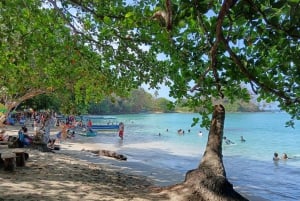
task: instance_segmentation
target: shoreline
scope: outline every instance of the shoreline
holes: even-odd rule
[[[158,188],[151,176],[155,179],[155,172],[157,169],[137,162],[123,161],[119,161],[113,158],[98,156],[90,152],[82,151],[82,149],[95,149],[100,147],[95,145],[92,148],[93,143],[85,143],[85,137],[77,135],[74,140],[68,138],[66,141],[59,143],[61,149],[53,152],[41,152],[37,150],[28,148],[26,152],[29,153],[29,158],[26,162],[25,167],[16,167],[14,172],[10,172],[4,171],[2,167],[0,170],[0,200],[8,200],[12,201],[23,200],[33,201],[40,200],[50,201],[59,200],[116,200],[120,201],[127,200],[141,201],[156,200],[172,200],[165,194],[155,193],[152,189]],[[13,136],[17,136],[21,125],[9,126],[5,127],[6,135]],[[33,134],[32,126],[27,124],[29,136]],[[59,130],[54,127],[51,131],[51,135],[55,135]],[[166,182],[168,178],[161,179]],[[105,149],[109,149],[113,147],[105,147]],[[114,149],[111,151],[118,151]]]
[[[11,173],[7,173],[2,168],[0,171],[0,200],[44,200],[48,201],[53,200],[137,200],[173,200],[166,194],[161,194],[155,193],[152,189],[176,184],[184,180],[185,174],[179,173],[169,169],[155,167],[150,164],[132,160],[124,161],[119,161],[115,159],[102,156],[97,156],[89,152],[81,151],[84,149],[94,150],[105,149],[119,153],[118,148],[99,143],[87,142],[87,138],[82,136],[77,135],[74,139],[69,139],[60,144],[60,150],[54,153],[42,152],[28,149],[29,157],[25,167],[17,167],[15,172]],[[6,135],[16,135],[21,126],[7,126],[6,131]],[[247,195],[243,195],[252,200],[263,200]],[[55,135],[58,130],[54,127],[51,131],[51,135]],[[33,129],[28,124],[29,134],[33,134]]]

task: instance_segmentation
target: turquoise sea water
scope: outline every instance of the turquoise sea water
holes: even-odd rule
[[[226,146],[223,142],[223,160],[228,178],[237,190],[243,194],[263,200],[277,201],[289,201],[300,200],[300,123],[297,121],[295,129],[285,127],[285,123],[290,117],[284,113],[227,113],[225,121],[224,135],[236,144]],[[125,133],[123,143],[118,139],[117,135],[100,134],[92,140],[110,144],[115,144],[119,147],[119,151],[128,156],[128,161],[135,161],[150,164],[154,167],[167,169],[183,174],[189,170],[197,167],[200,161],[206,145],[208,131],[197,126],[190,127],[193,117],[198,117],[197,114],[188,114],[175,113],[171,114],[144,114],[122,115],[115,116],[121,121],[125,122]],[[280,156],[285,153],[292,158],[285,161],[273,162],[272,158],[274,152],[278,152]],[[177,129],[184,129],[185,135],[177,135]],[[246,142],[240,142],[240,136],[243,136]],[[203,136],[197,135],[201,129]],[[178,182],[182,181],[182,178],[178,178]]]

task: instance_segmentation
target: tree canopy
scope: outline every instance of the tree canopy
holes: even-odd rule
[[[109,51],[108,55],[115,55],[110,63],[120,67],[130,81],[138,78],[154,87],[161,82],[170,87],[170,96],[180,99],[187,98],[191,107],[200,106],[208,110],[202,110],[202,115],[211,114],[212,99],[226,97],[230,100],[240,99],[249,100],[249,95],[245,87],[241,87],[242,85],[250,87],[258,95],[258,99],[278,102],[280,108],[291,114],[292,119],[299,119],[299,56],[300,20],[299,1],[295,0],[279,1],[232,0],[218,1],[193,1],[189,0],[141,1],[109,1],[81,1],[71,0],[62,2],[61,15],[66,16],[71,16],[70,7],[76,8],[81,14],[72,17],[85,26],[85,30],[78,30],[74,25],[74,21],[69,21],[70,26],[81,35],[86,35],[87,29],[91,38],[97,38],[94,46],[105,43],[109,45],[113,54]],[[144,57],[134,52],[145,52],[151,57]],[[124,57],[124,51],[130,54]],[[140,63],[148,63],[141,67]],[[152,62],[156,57],[158,62]],[[101,45],[99,50],[104,51]],[[54,4],[53,0],[48,2]]]
[[[258,99],[278,102],[280,108],[290,113],[292,119],[299,119],[299,75],[299,50],[300,26],[299,1],[295,0],[276,1],[254,0],[197,1],[187,0],[137,1],[107,0],[101,1],[79,0],[63,0],[59,1],[49,0],[16,0],[14,1],[0,1],[1,57],[0,63],[1,89],[1,103],[14,107],[24,100],[39,94],[49,92],[58,94],[67,110],[91,102],[100,100],[112,94],[126,95],[130,89],[136,88],[143,83],[147,83],[154,88],[162,83],[170,87],[170,95],[178,100],[187,99],[190,107],[202,107],[207,109],[200,111],[204,118],[203,123],[207,125],[207,114],[211,114],[213,100],[225,97],[229,100],[241,99],[250,100],[246,86],[258,94]]]
[[[212,106],[215,100],[224,98],[230,102],[241,99],[249,102],[250,98],[247,87],[252,89],[258,96],[258,100],[275,101],[279,103],[279,107],[291,115],[291,120],[300,119],[300,0],[221,0],[217,1],[207,0],[86,0],[18,0],[10,1],[0,0],[0,101],[8,112],[25,100],[44,93],[49,93],[59,97],[66,111],[76,110],[89,103],[99,101],[108,96],[126,96],[131,89],[137,88],[144,83],[155,89],[160,84],[164,84],[170,88],[170,96],[175,98],[179,103],[183,100],[187,100],[187,105],[192,108],[202,107],[199,111],[203,118],[202,125],[209,127],[208,114],[213,113],[210,128],[208,143],[199,167],[186,175],[185,188],[174,188],[178,195],[185,194],[188,200],[246,200],[235,191],[227,179],[222,160],[222,142],[225,113],[225,108],[221,105]],[[292,121],[287,124],[294,126]],[[3,114],[0,118],[3,122]]]

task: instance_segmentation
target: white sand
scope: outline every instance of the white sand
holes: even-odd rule
[[[82,150],[82,149],[97,150],[104,149],[118,152],[118,148],[110,145],[88,142],[87,137],[77,136],[73,139],[69,139],[59,144],[62,149],[54,153],[48,152],[40,152],[36,150],[28,149],[29,159],[26,163],[25,167],[16,167],[15,172],[8,172],[1,168],[0,171],[0,200],[103,200],[171,200],[165,195],[159,195],[151,190],[156,183],[167,184],[171,184],[174,177],[169,171],[153,167],[149,165],[128,161],[119,161],[113,158],[99,156]],[[18,131],[21,126],[7,126],[6,130],[6,134],[16,136]],[[28,124],[29,134],[33,134],[32,127]],[[57,133],[57,129],[52,129],[51,136]],[[8,149],[1,146],[1,151]]]

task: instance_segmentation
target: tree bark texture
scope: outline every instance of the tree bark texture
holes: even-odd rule
[[[221,105],[216,105],[213,112],[206,150],[205,151],[200,164],[197,169],[191,170],[187,172],[185,180],[183,183],[172,186],[165,189],[167,193],[177,200],[186,201],[184,200],[195,201],[243,201],[248,200],[233,189],[233,185],[227,180],[222,158],[222,144],[223,134],[225,115],[225,108]]]

